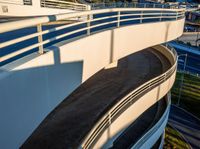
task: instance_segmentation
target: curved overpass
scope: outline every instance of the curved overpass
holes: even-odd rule
[[[19,140],[14,141],[15,144],[22,144],[25,140],[44,118],[48,114],[46,118],[26,142],[21,146],[31,148],[37,146],[37,148],[52,147],[60,147],[64,146],[75,147],[88,148],[92,146],[96,148],[103,147],[110,147],[117,138],[130,125],[147,109],[167,94],[174,82],[176,70],[176,54],[163,46],[154,46],[155,45],[169,41],[176,38],[182,34],[184,19],[184,10],[178,9],[146,9],[120,8],[116,9],[102,10],[63,15],[59,15],[54,19],[61,19],[86,15],[90,19],[79,23],[86,23],[87,26],[68,33],[63,32],[62,34],[43,41],[41,35],[58,30],[61,26],[48,30],[40,31],[36,33],[1,43],[0,46],[4,48],[10,43],[20,42],[28,38],[38,36],[39,42],[38,44],[26,47],[2,57],[1,62],[9,59],[34,47],[39,47],[40,55],[33,53],[19,59],[13,62],[1,67],[1,95],[7,103],[12,102],[16,96],[19,100],[13,103],[18,107],[23,108],[18,112],[17,119],[20,121],[30,120],[30,114],[34,118],[27,123],[22,123],[23,130],[20,134]],[[39,24],[49,22],[48,18],[43,17],[32,21],[16,22],[19,26],[11,26],[15,23],[6,23],[0,26],[3,32],[9,31]],[[159,129],[159,133],[152,129],[147,132],[148,137],[144,138],[146,143],[151,140],[148,144],[153,145],[160,136],[164,128],[167,117],[167,112],[164,118],[157,126]],[[8,122],[5,118],[1,129],[6,127],[5,135],[12,127],[16,132],[18,128]],[[82,31],[86,31],[87,35],[84,34],[71,40],[66,40],[65,36]],[[65,38],[52,46],[47,48],[43,55],[43,45],[61,38]],[[7,91],[8,89],[17,91],[10,95]],[[5,143],[9,135],[1,136]],[[12,109],[7,114],[12,120]],[[3,105],[1,113],[5,114],[4,110],[6,106]],[[112,25],[105,28],[97,28],[105,25]],[[78,62],[78,65],[68,65],[74,62]],[[110,18],[116,18],[113,20],[101,21]],[[25,88],[26,84],[30,84],[30,88]],[[64,25],[64,27],[72,27],[73,25]],[[77,76],[76,72],[80,73],[80,69],[82,74]],[[60,105],[59,103],[66,97],[67,97]],[[37,80],[33,78],[46,78]],[[15,84],[21,84],[16,88]],[[70,93],[76,88],[77,88],[71,95]],[[104,16],[109,13],[113,15]],[[168,12],[172,16],[167,16]],[[22,113],[24,109],[27,113]],[[25,103],[26,107],[21,106]],[[36,108],[33,108],[33,103]],[[151,30],[155,28],[158,30]],[[153,48],[147,48],[153,46]]]
[[[155,50],[156,49],[149,48],[119,60],[117,67],[109,69],[104,69],[94,75],[89,79],[85,82],[78,88],[68,97],[44,120],[43,124],[40,125],[38,130],[34,133],[23,147],[26,148],[47,148],[46,145],[58,148],[64,148],[64,146],[72,147],[73,148],[77,148],[81,141],[89,132],[98,120],[112,107],[117,103],[126,95],[130,92],[146,82],[151,79],[161,74],[170,68],[170,64],[168,60],[160,53]],[[34,142],[42,142],[38,144]],[[160,59],[164,61],[161,63]],[[58,137],[62,135],[62,138]],[[56,135],[49,135],[54,134]]]

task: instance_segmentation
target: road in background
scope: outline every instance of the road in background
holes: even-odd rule
[[[177,107],[172,105],[171,108],[170,112],[169,119],[168,123],[172,126],[176,128],[185,138],[192,147],[194,149],[200,149],[200,120],[190,114],[186,111]]]
[[[181,44],[174,42],[170,42],[169,45],[175,48],[178,53],[178,55],[183,54],[187,54],[187,56],[186,69],[184,69],[188,72],[190,72],[196,74],[200,74],[200,50],[197,48],[196,48],[189,46]],[[179,59],[178,68],[179,70],[183,70],[184,62],[185,57],[183,56],[182,55]]]
[[[184,34],[179,38],[178,39],[179,41],[183,41],[185,43],[189,43],[194,46],[196,46],[196,40],[199,39],[199,41],[197,43],[199,46],[200,42],[200,32],[184,32]]]

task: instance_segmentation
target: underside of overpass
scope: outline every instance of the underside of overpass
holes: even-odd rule
[[[80,144],[82,140],[89,132],[92,128],[103,115],[115,104],[132,90],[143,84],[149,80],[167,71],[171,66],[170,62],[163,54],[152,48],[148,48],[138,52],[137,52],[119,60],[116,67],[103,69],[98,72],[81,85],[50,113],[32,134],[21,147],[23,148],[36,149],[49,148],[77,148]],[[166,107],[165,99],[158,102],[146,112],[137,119],[128,129],[130,133],[135,131],[131,130],[137,126],[137,136],[136,133],[131,137],[133,142],[139,138],[148,130],[149,126],[154,124],[160,117]],[[131,136],[125,130],[114,143],[112,148],[120,148],[122,144],[125,147],[132,145],[124,138]],[[145,123],[141,122],[145,120]]]

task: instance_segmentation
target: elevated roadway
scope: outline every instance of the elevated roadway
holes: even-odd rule
[[[0,89],[2,98],[2,102],[0,110],[2,116],[0,143],[5,149],[16,148],[22,145],[22,148],[63,148],[61,147],[99,148],[112,142],[133,122],[146,110],[151,106],[156,103],[168,93],[174,83],[177,63],[176,52],[163,46],[154,46],[172,40],[178,37],[182,34],[184,22],[184,9],[178,9],[171,10],[160,8],[152,8],[150,12],[148,8],[113,8],[109,9],[105,9],[30,19],[19,21],[0,24],[2,34],[8,34],[16,30],[28,30],[34,25],[36,30],[32,33],[1,42],[0,47],[11,51],[0,58],[0,62],[8,61],[7,63],[1,67],[0,79],[1,79]],[[167,122],[170,102],[163,116],[148,132],[143,137],[137,148],[151,144],[151,146],[159,139]],[[44,29],[44,24],[76,17],[83,17],[87,19],[80,22],[58,26],[54,26],[50,29]],[[20,47],[22,43],[26,43],[25,47]],[[53,42],[54,46],[47,46]],[[16,61],[9,61],[13,57]],[[14,118],[17,123],[12,123]],[[27,89],[27,83],[31,85]],[[77,25],[82,27],[77,29]],[[151,29],[156,27],[156,31]],[[74,37],[74,33],[79,35]],[[32,40],[36,42],[26,42]],[[8,92],[12,90],[12,95]],[[34,131],[37,126],[39,128]],[[150,48],[152,45],[154,49]]]
[[[178,107],[173,105],[172,107],[171,105],[171,109],[169,117],[169,121],[168,123],[174,127],[181,133],[191,146],[194,149],[200,149],[199,143],[200,141],[200,120],[192,115],[186,111]]]
[[[93,76],[79,87],[57,107],[52,111],[22,146],[22,148],[27,148],[31,149],[38,148],[53,148],[77,148],[81,142],[82,139],[86,136],[93,126],[104,113],[124,96],[132,90],[169,69],[171,65],[167,58],[159,52],[151,48],[149,48],[139,52],[135,53],[120,60],[119,61],[117,67],[109,69],[104,69],[100,71]],[[152,116],[149,120],[153,120]]]

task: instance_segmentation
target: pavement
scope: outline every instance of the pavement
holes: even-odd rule
[[[184,137],[191,146],[194,149],[200,149],[200,120],[194,117],[184,110],[181,109],[177,107],[172,105],[171,108],[170,112],[169,119],[168,123],[177,129]]]
[[[193,45],[196,46],[196,40],[199,39],[200,39],[200,32],[194,32],[196,33],[193,32],[189,33],[191,32],[186,32],[185,34],[184,32],[182,36],[177,39],[186,43],[190,42],[192,46]],[[198,44],[200,43],[199,41]]]
[[[118,66],[113,68],[107,69],[103,69],[97,73],[92,77],[85,82],[80,86],[69,96],[65,98],[63,102],[56,107],[44,120],[39,126],[21,147],[22,149],[26,148],[31,149],[47,149],[77,148],[80,144],[82,140],[88,133],[92,129],[95,124],[110,108],[131,91],[149,80],[159,75],[165,71],[170,68],[170,63],[162,54],[151,48],[146,49],[128,56],[118,61]],[[164,71],[163,69],[163,63],[167,64]],[[162,61],[161,63],[160,58]]]

